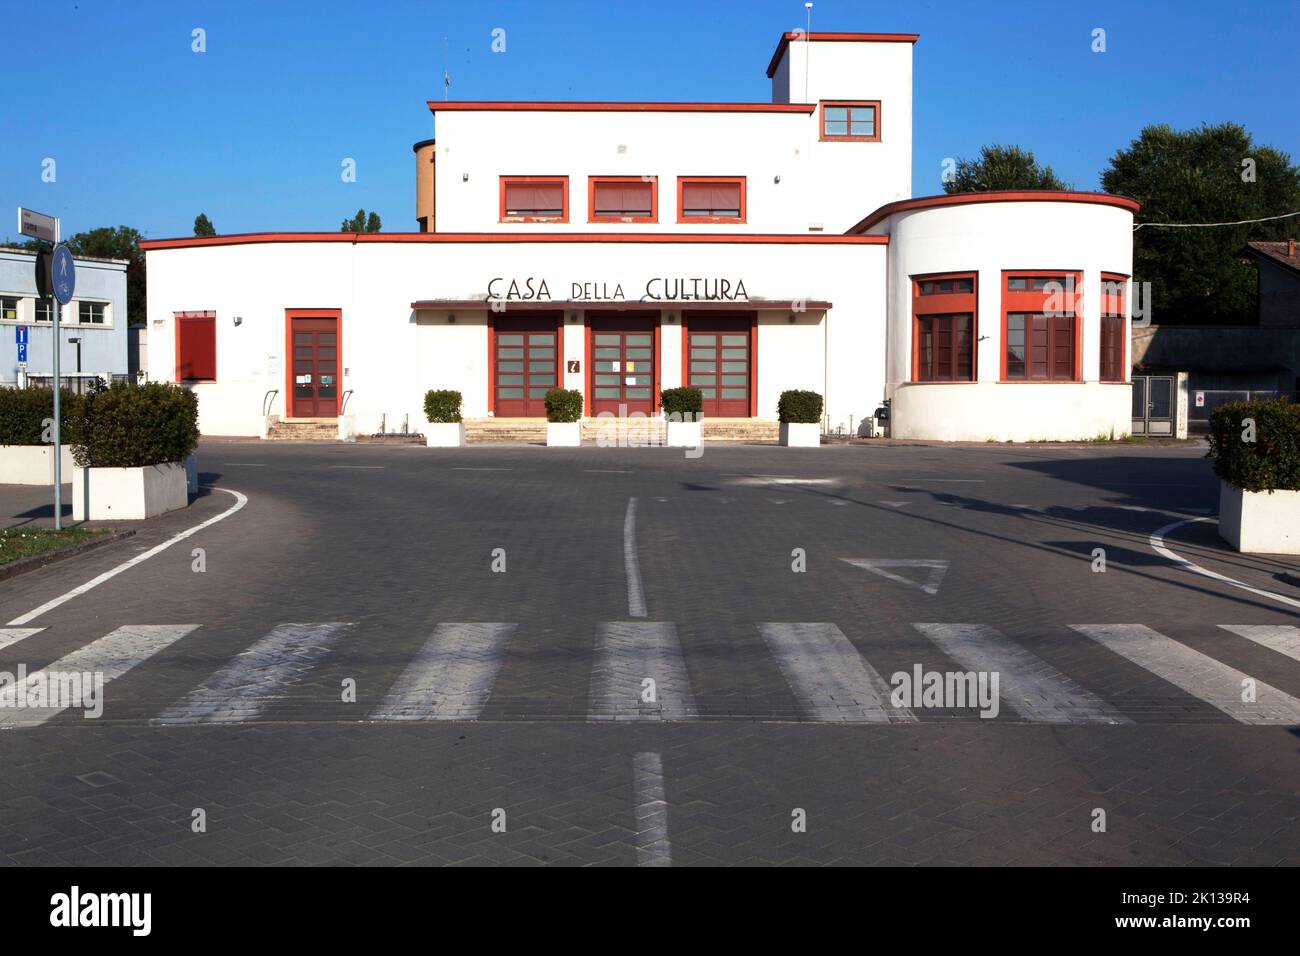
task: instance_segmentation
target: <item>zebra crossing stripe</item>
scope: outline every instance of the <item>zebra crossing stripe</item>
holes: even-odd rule
[[[1300,662],[1300,628],[1283,625],[1219,625],[1220,628],[1248,639],[1269,649]]]
[[[351,625],[345,622],[304,624],[282,624],[216,672],[203,684],[160,714],[155,723],[168,724],[211,723],[239,723],[259,717],[270,705],[283,697],[285,690],[319,662]]]
[[[668,806],[665,795],[663,766],[661,754],[657,752],[639,752],[634,755],[633,774],[637,861],[639,866],[671,866],[671,849],[668,831]]]
[[[768,648],[782,671],[803,715],[810,720],[879,723],[912,721],[916,719],[908,708],[893,707],[889,701],[889,688],[877,672],[866,662],[839,628],[832,623],[761,623],[758,628]]]
[[[1100,624],[1096,625],[1070,625],[1076,630],[1189,694],[1211,705],[1240,722],[1248,724],[1300,724],[1300,701],[1281,690],[1139,624]],[[1242,701],[1248,680],[1254,682],[1255,702]]]
[[[0,629],[0,650],[41,631],[45,629],[40,627],[34,628],[14,628],[6,627]]]
[[[1111,705],[1094,695],[1046,661],[1007,638],[993,627],[980,624],[929,624],[915,623],[914,627],[948,656],[968,670],[998,674],[998,686],[1000,699],[1018,715],[1030,722],[1071,724],[1076,723],[1126,724],[1133,722]]]
[[[590,685],[588,720],[651,720],[678,721],[695,719],[697,712],[675,625],[671,622],[605,622],[599,628]]]
[[[31,707],[21,704],[30,698],[36,688],[57,683],[66,689],[73,675],[99,674],[104,685],[123,675],[197,628],[195,624],[181,625],[134,625],[121,627],[81,648],[73,651],[18,683],[6,685],[0,692],[0,729],[39,726],[75,704],[63,698],[49,706]]]
[[[511,623],[446,623],[438,625],[432,635],[390,689],[384,700],[371,715],[371,720],[476,720],[483,710],[497,678],[505,652],[518,625]]]

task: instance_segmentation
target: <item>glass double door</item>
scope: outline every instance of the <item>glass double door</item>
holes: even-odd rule
[[[494,384],[494,414],[498,417],[546,417],[545,394],[559,384],[559,327],[553,317],[498,319],[495,326],[492,353]]]
[[[752,362],[751,316],[718,316],[705,313],[687,314],[687,383],[702,392],[704,418],[751,417]]]
[[[637,413],[649,416],[655,414],[657,371],[654,364],[654,326],[652,322],[639,319],[592,317],[590,321],[591,350],[590,367],[592,371],[589,393],[591,397],[587,414],[594,417],[604,412],[618,416]]]

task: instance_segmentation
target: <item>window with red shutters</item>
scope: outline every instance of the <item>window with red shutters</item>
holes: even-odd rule
[[[1077,340],[1080,309],[1079,272],[1003,272],[1003,379],[1009,381],[1078,381]]]
[[[216,381],[216,324],[215,311],[175,313],[176,331],[176,382]]]
[[[1101,290],[1100,380],[1104,382],[1125,382],[1125,332],[1126,310],[1125,304],[1126,278],[1118,275],[1102,274]]]
[[[678,222],[746,222],[746,181],[744,177],[679,177],[678,182]]]
[[[913,277],[914,382],[971,382],[975,378],[976,306],[976,277],[974,273]]]
[[[568,177],[500,177],[500,219],[504,222],[568,222]]]
[[[589,222],[657,222],[657,180],[653,177],[639,177],[594,177],[589,180]]]

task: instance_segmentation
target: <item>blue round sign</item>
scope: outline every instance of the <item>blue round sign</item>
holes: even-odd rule
[[[51,265],[51,281],[54,294],[59,303],[65,305],[72,300],[75,289],[75,264],[73,256],[67,246],[62,244],[54,248]]]

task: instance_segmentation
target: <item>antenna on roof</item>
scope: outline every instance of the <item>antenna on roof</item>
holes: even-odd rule
[[[451,84],[451,79],[449,71],[449,64],[448,41],[444,35],[444,100],[449,100],[449,92]]]
[[[805,42],[811,42],[811,15],[813,6],[813,2],[805,2],[806,19]],[[804,104],[808,102],[809,88],[809,65],[811,50],[811,45],[805,53],[805,95],[803,100]]]

